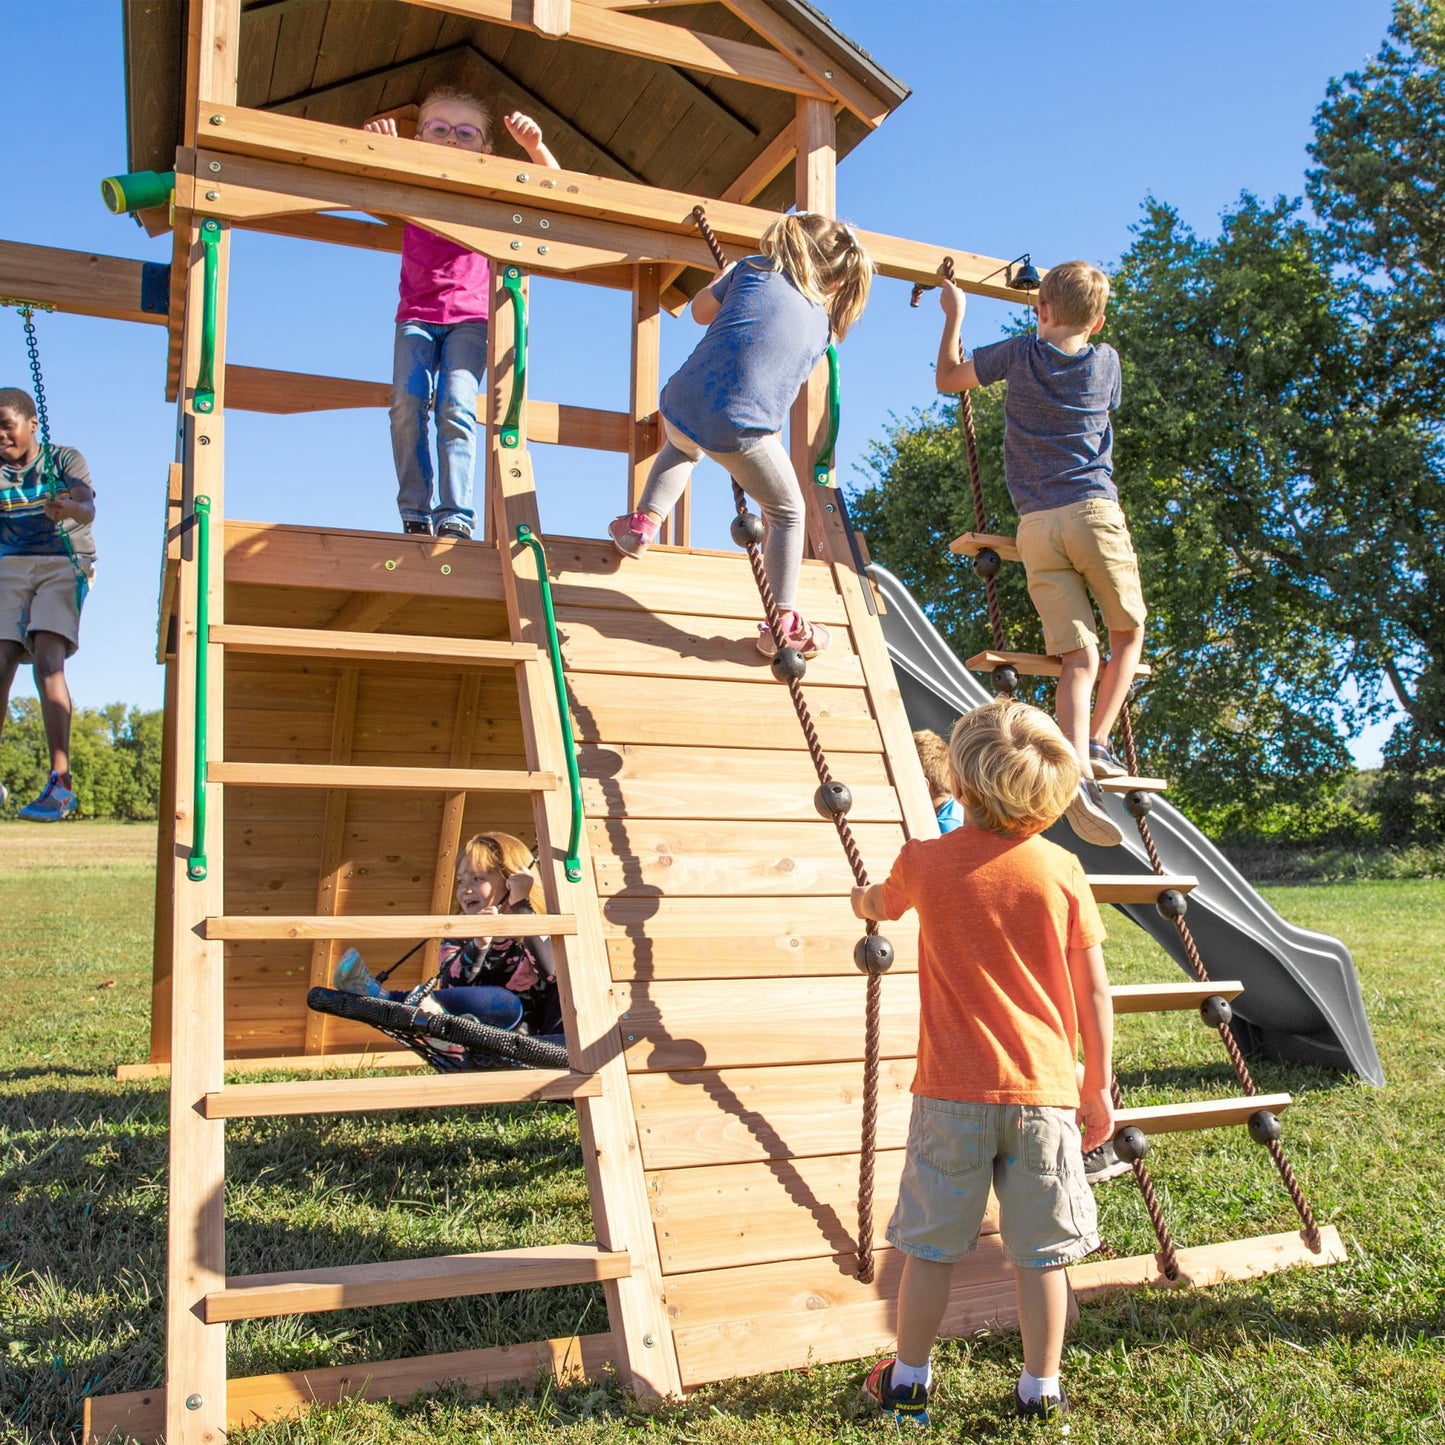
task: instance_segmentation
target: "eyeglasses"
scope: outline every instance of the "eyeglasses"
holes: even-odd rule
[[[439,120],[432,120],[420,125],[419,134],[428,141],[441,141],[453,135],[461,144],[471,144],[484,138],[484,133],[481,128],[470,124],[453,125]]]

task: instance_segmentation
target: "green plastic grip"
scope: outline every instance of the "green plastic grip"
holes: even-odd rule
[[[168,205],[175,186],[175,171],[161,172],[147,170],[104,178],[101,182],[102,198],[108,210],[117,215]]]
[[[572,808],[572,823],[564,862],[566,879],[571,882],[581,882],[580,845],[583,814],[583,804],[573,731],[570,716],[545,553],[541,542],[526,524],[518,524],[516,531],[517,542],[532,549],[537,565],[551,667],[565,749]]]
[[[218,299],[220,222],[208,217],[199,228],[204,256],[203,307],[200,362],[192,404],[196,413],[209,414],[215,410],[215,386],[214,382]]]
[[[196,552],[196,683],[194,717],[193,830],[192,844],[187,863],[187,878],[198,882],[206,879],[208,871],[206,848],[207,707],[208,685],[210,512],[211,504],[209,496],[196,496],[194,506],[197,535]]]
[[[829,427],[825,441],[814,466],[814,480],[817,485],[826,486],[835,465],[834,454],[839,431],[841,411],[839,369],[836,348],[830,344],[826,353],[829,371],[828,396]]]
[[[522,293],[522,272],[516,266],[507,266],[503,273],[503,286],[513,306],[515,326],[513,353],[513,380],[511,398],[499,432],[501,446],[515,450],[520,444],[519,422],[522,403],[525,396],[527,353],[527,323],[525,298]]]

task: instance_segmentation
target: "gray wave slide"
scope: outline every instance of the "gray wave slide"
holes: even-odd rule
[[[1384,1085],[1384,1076],[1368,1023],[1352,957],[1344,942],[1288,923],[1279,916],[1196,827],[1157,796],[1147,823],[1166,871],[1196,876],[1199,885],[1189,894],[1187,920],[1209,974],[1218,979],[1239,979],[1245,990],[1234,1003],[1236,1037],[1247,1052],[1352,1071],[1371,1085]],[[908,716],[914,729],[930,728],[947,736],[958,715],[990,701],[992,694],[967,670],[900,580],[876,563],[867,569],[884,600],[883,630]],[[1120,848],[1099,848],[1083,842],[1061,821],[1047,835],[1080,856],[1088,873],[1149,873],[1153,869],[1119,795],[1107,795],[1107,807],[1126,836]],[[1150,905],[1115,905],[1148,933],[1189,973],[1177,930]]]

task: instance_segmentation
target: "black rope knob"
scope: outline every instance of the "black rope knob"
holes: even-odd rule
[[[1002,564],[1002,560],[998,552],[990,547],[983,547],[977,552],[972,561],[972,565],[975,572],[982,580],[988,581],[996,576]]]
[[[1173,921],[1183,918],[1187,910],[1187,902],[1183,893],[1178,890],[1170,888],[1161,891],[1156,900],[1156,909],[1162,918]]]
[[[859,971],[869,975],[880,975],[891,968],[894,958],[893,945],[881,934],[867,934],[855,944],[854,957],[855,964]]]
[[[764,537],[765,530],[762,518],[750,512],[743,512],[736,515],[730,525],[730,534],[735,544],[742,548],[761,543]]]
[[[1120,1161],[1131,1164],[1146,1157],[1149,1147],[1149,1140],[1143,1131],[1133,1126],[1126,1126],[1115,1135],[1113,1141],[1114,1152]]]
[[[850,789],[843,782],[831,780],[820,785],[814,796],[814,804],[817,811],[824,819],[831,819],[846,815],[854,804]]]
[[[1137,819],[1145,817],[1153,810],[1154,800],[1151,794],[1139,789],[1131,789],[1125,795],[1124,801],[1126,809],[1131,816]]]
[[[802,652],[797,649],[784,647],[778,650],[771,660],[771,669],[776,679],[785,683],[801,680],[805,676],[807,664]]]
[[[1217,1028],[1227,1026],[1232,1022],[1233,1014],[1232,1007],[1229,1001],[1220,995],[1211,995],[1203,1000],[1200,1005],[1200,1015],[1206,1025]]]
[[[1282,1129],[1278,1118],[1272,1111],[1260,1109],[1248,1118],[1247,1125],[1251,1138],[1260,1145],[1267,1146],[1277,1141],[1281,1137]]]
[[[992,670],[992,681],[997,693],[1010,696],[1017,690],[1020,681],[1018,670],[1010,664],[1000,664]]]

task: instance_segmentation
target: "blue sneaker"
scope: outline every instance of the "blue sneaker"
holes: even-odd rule
[[[52,772],[44,789],[36,799],[19,810],[18,817],[27,821],[44,823],[57,822],[72,816],[77,810],[77,801],[75,793],[60,784],[56,773]]]
[[[887,1357],[875,1363],[869,1372],[863,1385],[863,1396],[880,1407],[883,1413],[899,1424],[908,1424],[926,1429],[930,1423],[927,1409],[929,1393],[927,1386],[920,1384],[896,1387],[892,1383],[892,1371],[897,1359],[893,1357]]]
[[[1091,740],[1089,746],[1090,762],[1095,778],[1110,779],[1129,775],[1128,767],[1107,742]]]
[[[369,997],[383,997],[385,992],[371,974],[356,948],[348,948],[337,962],[333,971],[332,986],[339,991]]]

